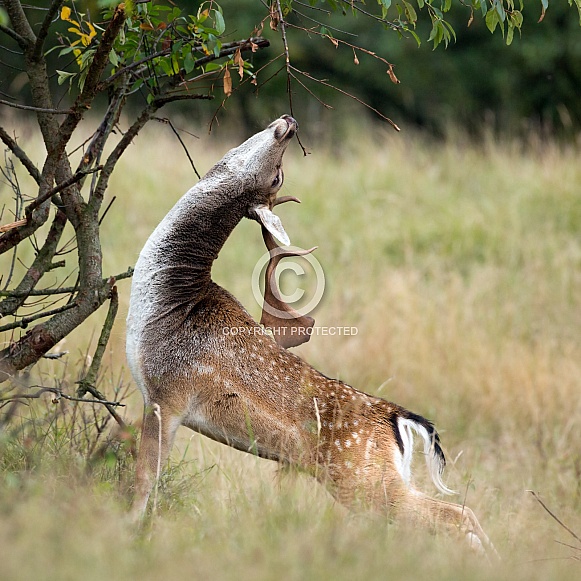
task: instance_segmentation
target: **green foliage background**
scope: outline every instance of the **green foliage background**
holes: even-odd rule
[[[581,101],[578,96],[581,85],[581,32],[577,9],[564,0],[551,1],[542,22],[538,22],[545,1],[526,2],[521,36],[516,31],[510,47],[499,31],[492,35],[479,12],[469,26],[470,8],[455,0],[446,16],[458,37],[445,48],[443,43],[435,50],[429,40],[431,23],[424,10],[418,10],[417,35],[423,41],[420,47],[410,35],[404,38],[375,21],[362,15],[342,14],[340,10],[330,14],[309,8],[306,2],[294,3],[293,8],[304,15],[287,15],[288,21],[296,25],[321,30],[310,18],[318,20],[336,37],[371,50],[393,64],[400,84],[392,84],[383,63],[359,51],[356,66],[352,49],[342,45],[337,49],[330,40],[292,28],[287,30],[292,65],[345,90],[379,110],[400,125],[417,125],[441,136],[452,124],[473,133],[484,127],[511,133],[540,128],[563,137],[575,136],[581,126]],[[261,86],[284,62],[279,60],[260,74],[258,89],[248,83],[236,91],[219,117],[226,124],[233,120],[244,123],[244,133],[289,109],[284,70]],[[219,3],[223,10],[226,30],[222,40],[226,42],[249,36],[254,28],[269,12],[260,0],[224,0]],[[339,112],[331,118],[335,126],[342,120],[368,114],[368,110],[333,90],[302,78],[313,92]],[[294,81],[293,98],[296,117],[311,126],[325,115],[325,108]],[[23,74],[11,68],[15,55],[2,50],[0,91],[26,98],[27,84]],[[250,56],[256,70],[284,50],[279,32],[271,30],[267,19],[262,34],[271,41],[271,47]],[[219,104],[222,94],[219,89],[213,103],[180,106],[195,120],[207,123]],[[98,21],[99,4],[98,0],[84,0],[75,3],[79,10],[89,13],[93,21]],[[174,3],[188,13],[195,13],[201,3],[178,0]],[[366,2],[367,10],[376,10],[376,2]],[[328,9],[328,3],[318,1],[317,8]],[[235,90],[238,80],[235,73],[233,78]],[[2,44],[10,44],[4,35]],[[390,19],[396,3],[389,11]]]

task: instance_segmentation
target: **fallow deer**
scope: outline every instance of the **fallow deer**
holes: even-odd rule
[[[432,527],[440,525],[461,531],[474,547],[492,546],[470,508],[428,497],[413,487],[410,472],[413,448],[413,431],[421,437],[432,480],[440,493],[452,493],[440,479],[445,462],[438,435],[430,421],[395,404],[364,393],[339,380],[330,379],[274,340],[283,336],[266,334],[234,297],[211,280],[211,265],[234,228],[244,216],[260,222],[271,257],[270,272],[276,265],[274,236],[287,246],[290,241],[272,207],[288,198],[275,198],[283,183],[282,156],[299,126],[294,119],[286,114],[227,154],[204,177],[180,199],[151,235],[136,262],[127,321],[127,356],[132,373],[144,397],[145,409],[137,466],[133,515],[143,515],[160,466],[167,460],[177,428],[182,425],[236,449],[295,466],[326,484],[336,499],[349,507],[364,505]],[[262,318],[266,326],[312,325],[312,321],[285,307],[267,275],[265,296],[288,312],[288,316]],[[237,334],[226,332],[236,327]]]

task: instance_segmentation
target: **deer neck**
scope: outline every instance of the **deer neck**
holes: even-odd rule
[[[147,295],[148,302],[163,306],[159,312],[166,313],[186,304],[192,306],[205,296],[211,283],[211,268],[221,249],[234,228],[244,216],[244,202],[238,192],[210,180],[202,180],[181,198],[153,232],[140,255],[134,276],[134,289],[136,294]]]

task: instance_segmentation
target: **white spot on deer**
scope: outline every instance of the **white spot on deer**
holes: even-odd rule
[[[368,462],[371,458],[371,453],[374,443],[374,441],[370,438],[369,437],[366,443],[364,459]]]
[[[351,440],[347,439],[345,442],[345,446],[349,448],[350,446],[351,448]]]

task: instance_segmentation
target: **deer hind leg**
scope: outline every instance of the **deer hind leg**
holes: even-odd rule
[[[398,517],[407,520],[435,529],[441,527],[447,530],[464,536],[471,548],[477,552],[499,558],[494,547],[483,530],[472,510],[468,507],[431,498],[410,487],[398,500],[396,507]]]
[[[151,491],[159,475],[159,471],[164,465],[169,455],[177,429],[180,424],[180,417],[175,414],[166,406],[154,403],[145,406],[140,446],[137,460],[134,497],[131,510],[131,515],[134,520],[138,520],[144,516]]]

